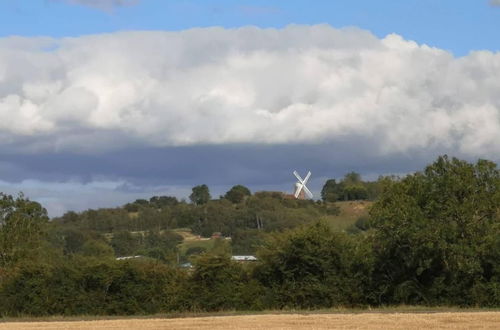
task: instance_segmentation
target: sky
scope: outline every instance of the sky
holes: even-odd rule
[[[500,162],[500,55],[499,51],[500,1],[477,0],[447,1],[426,0],[250,1],[88,0],[0,0],[0,191],[11,194],[21,192],[45,206],[53,217],[70,210],[117,206],[133,200],[162,194],[186,198],[195,184],[208,184],[215,199],[237,183],[254,190],[292,191],[294,184],[293,170],[313,173],[309,187],[317,196],[327,178],[340,178],[349,171],[357,171],[367,179],[376,179],[379,175],[408,173],[419,170],[444,153],[474,162],[478,157]]]

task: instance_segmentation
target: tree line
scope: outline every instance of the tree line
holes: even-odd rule
[[[247,264],[230,260],[230,251],[223,247],[191,257],[194,269],[179,268],[168,256],[161,260],[152,253],[146,258],[118,260],[104,233],[87,230],[82,244],[69,247],[65,231],[62,220],[50,223],[43,206],[24,197],[0,196],[0,314],[12,316],[29,315],[72,315],[87,314],[106,315],[145,314],[187,311],[251,310],[292,308],[325,308],[339,306],[373,306],[403,304],[419,305],[500,306],[500,171],[495,163],[483,159],[473,163],[442,156],[422,171],[400,178],[384,178],[381,182],[380,193],[371,208],[369,218],[361,229],[355,233],[335,231],[323,220],[315,220],[266,232],[257,248],[258,262]],[[151,230],[141,234],[143,248],[153,250],[160,244],[173,244],[179,241],[174,232]],[[326,212],[324,203],[291,200],[284,208],[298,209],[304,205],[318,212]],[[260,197],[270,204],[269,212],[284,211],[277,205],[287,203],[283,199],[273,205],[272,193]],[[191,207],[201,208],[201,215],[220,211],[209,208],[211,200]],[[244,194],[244,198],[235,204],[224,198],[216,203],[230,203],[234,206],[258,197]],[[147,203],[172,203],[158,198]]]
[[[130,254],[150,249],[145,244],[145,235],[135,235],[130,233],[146,232],[150,236],[161,235],[165,232],[177,228],[186,228],[194,234],[209,237],[216,231],[224,236],[233,238],[233,249],[239,254],[253,254],[265,233],[293,228],[300,224],[309,223],[319,219],[338,214],[339,209],[334,202],[348,200],[373,200],[377,197],[384,182],[384,178],[371,182],[363,181],[358,173],[350,172],[338,183],[333,179],[327,181],[322,190],[322,199],[318,201],[306,200],[296,200],[283,193],[264,191],[253,193],[244,185],[235,185],[222,196],[214,199],[210,193],[209,187],[203,184],[193,187],[189,202],[170,196],[154,196],[149,199],[140,199],[117,208],[92,209],[78,213],[71,211],[51,221],[59,225],[59,231],[71,241],[80,242],[81,246],[86,239],[109,233],[113,234],[114,241],[112,245],[117,255]],[[169,235],[175,241],[175,235]],[[77,243],[67,243],[73,246]]]

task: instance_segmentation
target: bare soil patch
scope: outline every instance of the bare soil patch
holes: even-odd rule
[[[166,319],[129,319],[82,321],[30,322],[10,322],[0,323],[0,329],[128,329],[226,329],[339,329],[500,329],[500,312],[440,312],[438,313],[370,313],[348,314],[283,314],[228,316],[197,317]]]

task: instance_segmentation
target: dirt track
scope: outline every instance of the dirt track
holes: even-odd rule
[[[267,329],[379,329],[500,329],[500,312],[458,312],[456,313],[389,313],[335,314],[309,314],[305,315],[297,314],[261,315],[207,317],[164,319],[133,319],[111,320],[82,321],[42,322],[16,322],[0,323],[0,329],[142,329]]]

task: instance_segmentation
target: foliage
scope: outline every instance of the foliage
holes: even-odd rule
[[[126,261],[95,261],[91,259],[79,258],[56,265],[35,263],[31,264],[24,264],[10,272],[0,288],[0,314],[16,316],[27,315],[39,316],[46,315],[76,315],[81,314],[104,315],[149,314],[178,310],[182,307],[181,299],[185,274],[164,265],[145,261],[140,262]]]
[[[10,195],[0,193],[0,267],[10,266],[22,259],[27,259],[36,258],[37,250],[44,235],[48,221],[47,212],[39,203],[28,200],[21,194],[16,198]]]
[[[208,253],[198,256],[195,260],[195,269],[188,281],[189,285],[190,298],[193,310],[214,311],[233,309],[247,309],[252,306],[259,305],[256,301],[260,295],[254,293],[259,291],[260,287],[256,282],[252,282],[247,274],[241,265],[235,262],[231,261],[228,254],[213,253]]]
[[[50,222],[42,206],[25,198],[0,194],[0,315],[112,315],[164,313],[174,311],[205,311],[289,308],[324,308],[340,306],[403,304],[477,306],[500,307],[500,174],[496,164],[482,159],[473,164],[443,155],[422,171],[402,178],[382,177],[375,182],[363,182],[357,173],[348,173],[340,183],[330,179],[324,187],[324,202],[289,199],[280,192],[258,192],[240,199],[225,198],[187,203],[168,196],[155,196],[148,200],[137,200],[120,208],[70,212]],[[377,195],[376,202],[331,201],[344,198],[361,185],[370,198]],[[255,254],[258,262],[247,264],[231,261],[230,254]],[[347,209],[351,217],[341,229],[349,228],[345,232],[333,230],[332,221],[340,221]],[[215,232],[232,239],[198,239],[193,235],[210,236]],[[193,261],[194,269],[177,269],[177,263]],[[116,260],[115,256],[141,256],[125,261]]]
[[[246,246],[247,253],[254,253],[262,235],[258,234],[249,235],[244,233],[280,231],[299,225],[312,222],[318,218],[336,216],[339,212],[339,208],[333,203],[320,204],[307,200],[297,200],[285,199],[283,193],[275,192],[259,192],[253,195],[247,195],[238,203],[234,203],[226,198],[211,200],[201,205],[190,204],[183,202],[175,202],[174,198],[166,196],[154,196],[149,200],[138,200],[121,208],[90,210],[79,213],[69,212],[59,218],[53,220],[58,236],[59,244],[64,245],[66,254],[79,253],[84,242],[89,239],[100,239],[95,235],[105,235],[110,239],[117,255],[129,255],[144,249],[144,238],[148,232],[160,232],[180,227],[189,228],[194,234],[209,237],[215,232],[219,232],[226,237],[236,237],[237,245],[241,247]],[[135,233],[128,238],[125,233]],[[245,190],[241,185],[236,191]],[[127,212],[132,207],[133,212]],[[247,242],[241,241],[248,238]]]
[[[246,187],[242,185],[234,185],[223,197],[229,200],[233,203],[241,203],[247,196],[251,196],[251,194],[250,190]]]
[[[376,202],[371,211],[371,225],[375,230],[375,252],[377,259],[375,279],[378,303],[437,304],[452,304],[469,305],[478,300],[474,296],[480,292],[498,288],[498,258],[492,262],[492,252],[487,252],[489,243],[495,245],[495,237],[500,237],[498,212],[500,201],[500,176],[495,164],[481,159],[475,164],[444,156],[426,168],[424,172],[408,176],[400,181],[387,186],[380,199]]]
[[[256,276],[270,292],[269,297],[271,306],[283,307],[314,308],[358,304],[363,302],[365,283],[370,274],[371,263],[369,250],[357,245],[351,238],[344,234],[331,231],[326,224],[319,222],[308,227],[301,228],[272,237],[260,252],[259,257],[262,261],[256,271]]]
[[[209,191],[208,186],[204,184],[203,185],[199,185],[192,188],[192,192],[188,199],[192,200],[190,201],[196,205],[202,205],[208,203],[211,197]]]
[[[142,235],[138,236],[139,235],[134,235],[130,232],[126,231],[121,231],[114,234],[111,240],[111,244],[117,256],[130,256],[135,255],[139,248],[142,242]]]
[[[321,192],[321,197],[324,202],[332,202],[337,201],[342,194],[341,187],[341,186],[337,184],[335,179],[330,179],[325,182]]]
[[[161,208],[170,206],[174,206],[178,204],[179,204],[179,202],[176,197],[168,196],[154,196],[150,198],[149,203],[149,204],[161,209]]]
[[[186,256],[198,255],[203,253],[207,252],[207,249],[203,247],[199,246],[194,246],[187,249],[185,255],[186,253]]]
[[[322,200],[325,202],[331,202],[343,200],[343,201],[352,200],[360,200],[375,199],[378,195],[378,188],[379,182],[363,182],[359,173],[351,172],[346,174],[338,184],[335,179],[330,179],[326,181],[322,189],[321,194]]]
[[[91,239],[86,241],[83,245],[81,250],[81,254],[88,257],[94,257],[103,259],[106,258],[114,258],[115,254],[113,248],[108,244],[100,240],[95,240]]]

